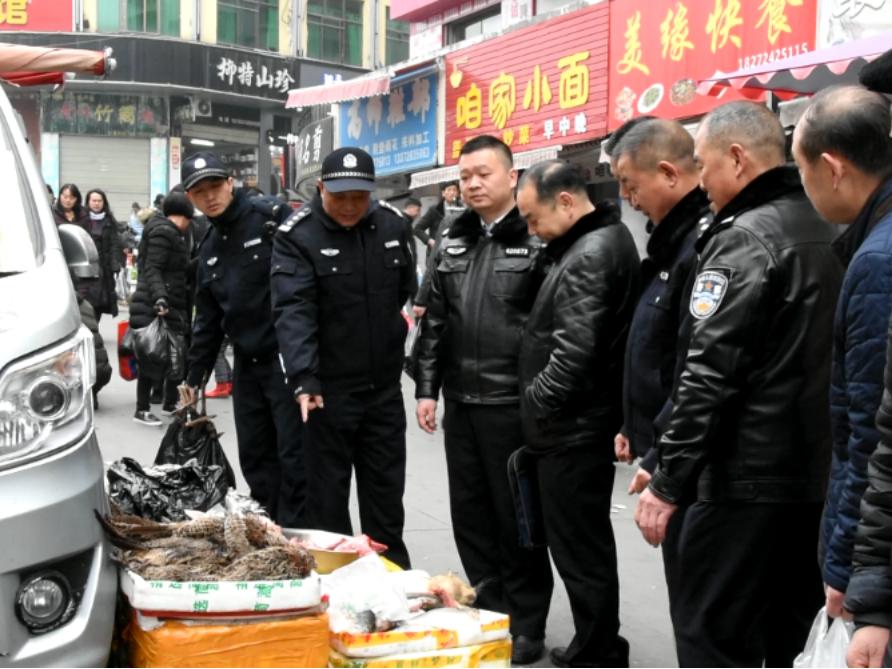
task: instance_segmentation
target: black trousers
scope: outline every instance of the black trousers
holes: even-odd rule
[[[567,660],[578,666],[614,666],[619,628],[619,591],[616,549],[610,513],[615,471],[612,463],[593,451],[594,445],[559,449],[542,454],[537,462],[541,501],[547,541],[555,564],[567,590],[575,627],[575,635],[567,649]]]
[[[793,659],[804,647],[814,616],[824,599],[817,555],[821,504],[717,504],[696,502],[686,511],[680,540],[678,595],[675,620],[680,666],[725,667],[792,666]]]
[[[152,389],[163,386],[163,406],[167,407],[171,407],[175,406],[178,400],[178,394],[177,387],[182,380],[171,378],[166,378],[160,379],[151,377],[141,373],[137,378],[137,411],[149,411],[151,407],[151,397]]]
[[[679,505],[676,511],[671,517],[667,526],[666,535],[661,547],[666,584],[669,604],[670,618],[673,624],[673,630],[677,630],[676,617],[676,605],[680,584],[680,568],[679,564],[680,546],[680,540],[685,514],[690,503],[684,503]]]
[[[284,527],[304,527],[304,508],[306,496],[306,473],[302,443],[300,410],[286,381],[277,358],[256,363],[236,354],[233,375],[233,411],[237,436],[240,467],[254,498],[264,506],[275,521]]]
[[[397,385],[385,389],[344,394],[324,393],[324,408],[311,411],[304,435],[309,477],[307,512],[309,525],[315,528],[353,535],[349,509],[349,500],[352,470],[356,472],[358,502],[362,532],[389,547],[384,556],[404,568],[410,568],[408,552],[403,540],[404,512],[403,502],[406,460],[406,418],[401,387]]]
[[[477,607],[507,613],[511,618],[511,633],[537,639],[543,637],[554,583],[546,548],[530,550],[520,547],[515,513],[508,480],[507,465],[509,455],[523,444],[518,405],[475,405],[446,400],[444,422],[445,440],[453,531],[462,564],[469,581],[478,589]]]

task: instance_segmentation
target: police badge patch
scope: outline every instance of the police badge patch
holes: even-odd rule
[[[714,269],[701,272],[697,277],[692,292],[690,304],[690,312],[695,319],[703,320],[714,314],[718,309],[727,291],[731,271],[723,269]]]

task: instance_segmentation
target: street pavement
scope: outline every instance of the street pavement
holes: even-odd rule
[[[636,498],[628,495],[626,490],[635,468],[619,463],[613,495],[613,522],[618,549],[622,633],[631,643],[631,667],[677,667],[660,551],[646,545],[633,521]],[[407,476],[404,503],[406,510],[405,539],[414,566],[435,574],[450,571],[463,574],[451,531],[442,430],[430,436],[418,428],[414,418],[414,388],[411,380],[404,376],[403,389],[407,415]],[[131,420],[135,409],[136,383],[123,381],[118,374],[115,321],[106,315],[102,318],[100,329],[114,369],[112,380],[99,394],[99,408],[96,414],[96,429],[104,460],[109,463],[126,456],[145,464],[152,464],[165,427],[147,427]],[[549,615],[546,642],[547,647],[566,646],[573,634],[572,615],[563,585],[555,571],[555,590]],[[239,489],[248,492],[239,470],[231,399],[208,401],[208,411],[222,435],[221,442],[236,472]],[[360,532],[355,497],[352,504],[355,532]],[[127,319],[127,309],[123,309],[117,320]],[[546,657],[535,666],[550,666]],[[160,406],[153,406],[153,410],[160,418]]]

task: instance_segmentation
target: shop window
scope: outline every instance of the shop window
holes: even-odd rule
[[[496,6],[457,21],[451,22],[447,27],[447,44],[452,44],[483,35],[493,34],[501,29],[501,5]]]
[[[385,64],[389,65],[407,60],[409,56],[409,23],[401,21],[391,20],[390,15],[390,7],[386,7],[386,60]]]
[[[307,56],[328,61],[361,66],[363,62],[363,0],[308,0],[308,39]]]
[[[126,0],[127,15],[126,20],[126,27],[127,31],[157,33],[178,37],[180,33],[180,0]],[[102,6],[109,0],[101,0],[99,10],[101,31],[103,23],[103,13],[107,17],[112,15],[111,10],[103,10]]]
[[[120,11],[120,4],[119,0],[99,0],[98,5],[98,24],[97,28],[99,32],[117,32],[121,30]]]
[[[219,0],[217,7],[217,41],[221,43],[278,51],[279,43],[279,21],[278,16],[279,0]]]

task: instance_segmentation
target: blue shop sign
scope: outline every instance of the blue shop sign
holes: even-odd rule
[[[373,157],[377,176],[413,171],[435,165],[437,158],[437,137],[436,126],[437,104],[437,73],[413,79],[392,88],[389,94],[356,100],[350,103],[341,103],[339,117],[339,146],[360,146]]]

